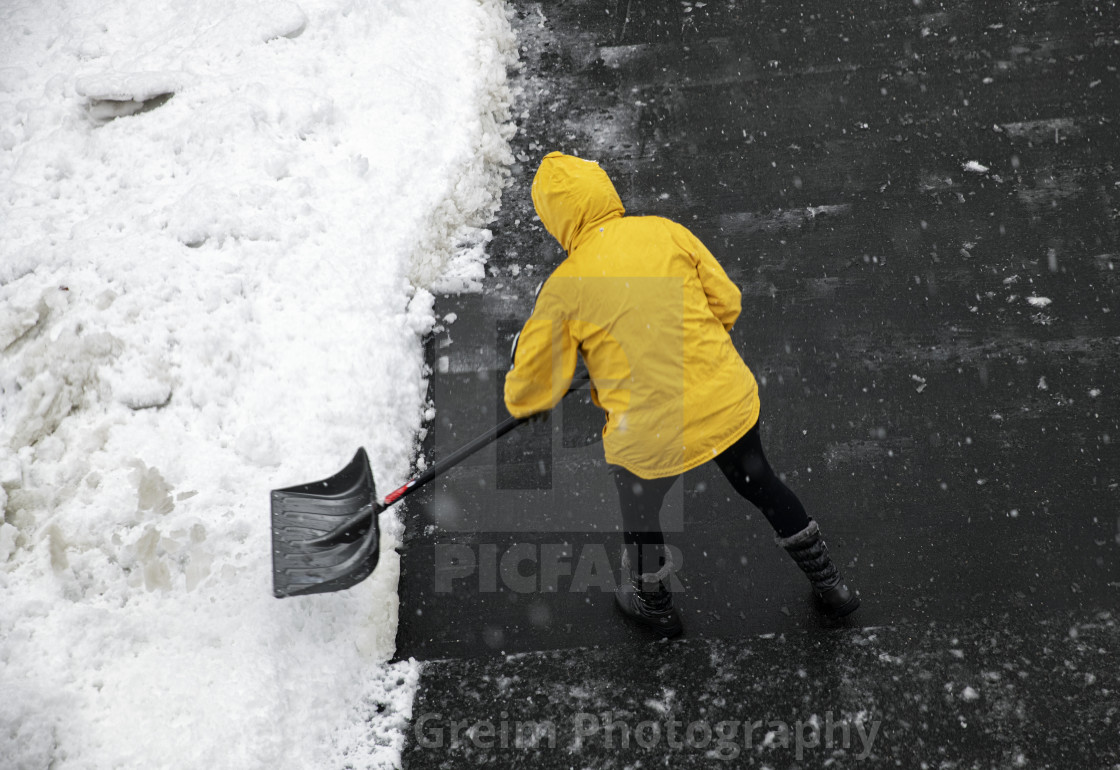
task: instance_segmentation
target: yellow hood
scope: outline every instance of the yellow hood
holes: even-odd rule
[[[533,181],[531,193],[535,208],[545,227],[567,252],[571,252],[582,234],[607,221],[625,215],[625,210],[620,198],[606,172],[595,162],[553,151],[543,159]]]

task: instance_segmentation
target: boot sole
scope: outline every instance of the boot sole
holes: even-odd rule
[[[849,601],[837,608],[829,608],[817,595],[817,602],[822,612],[829,617],[838,619],[848,616],[860,607],[861,601],[859,595],[854,595]]]
[[[675,611],[670,618],[670,622],[663,624],[654,619],[647,618],[639,614],[628,604],[631,600],[632,592],[625,589],[615,595],[616,605],[620,612],[628,619],[654,631],[663,638],[672,638],[680,635],[683,631],[683,626],[678,615]]]

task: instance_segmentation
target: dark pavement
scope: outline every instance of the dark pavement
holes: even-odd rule
[[[767,523],[707,465],[685,476],[663,513],[668,541],[683,555],[679,601],[687,638],[666,646],[620,621],[609,593],[618,551],[618,505],[595,438],[603,420],[582,394],[570,395],[547,428],[522,428],[408,499],[397,654],[428,661],[415,714],[441,707],[446,718],[561,719],[565,692],[592,691],[597,711],[641,711],[635,701],[675,687],[685,723],[713,714],[824,715],[824,703],[885,721],[881,742],[866,759],[876,766],[1015,766],[1018,750],[1029,766],[1120,767],[1117,685],[1088,661],[1119,660],[1113,616],[1120,598],[1120,217],[1120,73],[1120,9],[1115,2],[657,2],[512,2],[522,47],[516,166],[495,231],[485,294],[439,298],[437,312],[456,316],[432,342],[434,420],[427,451],[438,457],[505,417],[500,398],[510,339],[530,310],[534,289],[564,255],[534,218],[527,188],[540,157],[555,149],[601,161],[631,213],[666,215],[694,229],[742,289],[744,313],[731,335],[761,384],[763,439],[770,459],[813,514],[865,606],[839,629],[819,620],[808,601],[806,581],[774,542]],[[705,752],[634,753],[602,752],[502,753],[499,766],[702,766]],[[963,668],[978,683],[994,671],[1015,686],[995,704],[981,686],[960,705],[954,650],[966,647]],[[1074,670],[1055,657],[1078,627],[1097,629],[1096,646]],[[438,766],[444,755],[473,763],[485,754],[452,754],[414,744],[405,755],[408,767]],[[1059,748],[1076,740],[1085,762],[1061,765]],[[856,653],[871,636],[888,659]],[[799,761],[792,754],[754,759],[783,766]],[[961,739],[966,721],[986,747]],[[511,676],[527,683],[494,690]],[[1093,674],[1085,685],[1070,670]]]
[[[405,767],[458,769],[463,767],[540,768],[765,767],[1040,768],[1115,770],[1120,764],[1120,706],[1116,697],[1120,682],[1115,656],[1120,634],[1115,618],[1075,621],[1063,613],[1028,627],[1007,616],[970,623],[870,628],[840,634],[798,633],[736,641],[694,638],[639,648],[623,645],[492,658],[435,661],[426,665],[421,692],[415,705]]]

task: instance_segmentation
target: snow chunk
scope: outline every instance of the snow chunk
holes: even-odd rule
[[[172,394],[171,378],[165,363],[156,355],[141,356],[133,355],[125,355],[99,371],[100,380],[110,386],[114,399],[134,410],[138,410],[166,406],[170,401]]]
[[[262,467],[275,467],[281,464],[283,457],[271,433],[263,426],[252,425],[245,429],[239,436],[235,444],[236,451],[251,464]]]
[[[0,455],[0,490],[13,488],[19,486],[22,480],[22,467],[18,456],[14,454],[8,454],[6,455]]]
[[[13,304],[0,306],[0,351],[5,350],[35,327],[41,321],[41,312],[39,308],[29,305],[20,306]]]
[[[407,309],[407,324],[417,335],[422,336],[428,334],[435,325],[434,306],[435,298],[433,294],[425,289],[419,288],[409,302]]]
[[[75,85],[77,93],[92,102],[145,102],[154,98],[173,94],[183,89],[188,84],[188,75],[180,72],[108,72],[100,74],[78,78]]]
[[[962,163],[962,168],[967,171],[975,173],[986,173],[989,171],[989,167],[985,166],[974,160],[971,160],[963,164]]]
[[[966,686],[959,695],[963,700],[971,702],[980,698],[980,694],[975,689],[970,686]]]
[[[18,533],[17,528],[7,522],[0,525],[0,564],[5,563],[16,548],[15,539]],[[6,498],[6,493],[0,487],[0,509]]]
[[[27,82],[29,78],[28,72],[21,67],[0,67],[0,93],[13,93],[23,84]]]
[[[1038,308],[1045,308],[1053,302],[1050,298],[1038,296],[1028,296],[1026,299],[1029,304]]]
[[[296,3],[283,1],[276,2],[263,2],[257,5],[241,9],[223,21],[221,25],[242,33],[249,39],[255,39],[261,42],[267,42],[281,38],[293,39],[299,37],[306,29],[308,22],[307,14]]]
[[[137,459],[132,461],[131,481],[136,485],[137,507],[137,512],[150,512],[162,516],[173,511],[175,506],[170,494],[172,489],[158,469],[154,467],[149,467],[142,461]]]

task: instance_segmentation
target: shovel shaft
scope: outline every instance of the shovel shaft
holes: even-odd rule
[[[468,457],[530,419],[510,416],[500,423],[438,461],[414,479],[390,493],[384,499],[384,506],[388,507],[461,462]],[[591,380],[586,370],[581,369],[573,378],[568,392],[578,389]]]
[[[511,416],[489,430],[435,463],[421,474],[401,487],[386,495],[383,505],[387,507],[398,501],[416,489],[428,483],[438,476],[487,445],[509,432],[525,421]]]

